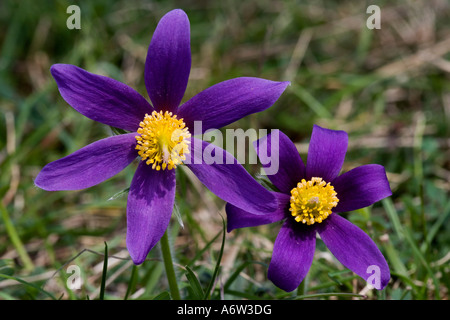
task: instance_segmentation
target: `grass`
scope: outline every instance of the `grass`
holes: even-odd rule
[[[158,20],[170,9],[183,8],[191,21],[192,69],[185,100],[208,86],[233,77],[252,76],[282,81],[289,80],[292,84],[272,108],[232,124],[227,128],[281,129],[295,142],[304,157],[313,124],[348,131],[350,143],[344,171],[365,163],[377,163],[386,166],[393,195],[374,206],[343,215],[371,235],[390,264],[392,280],[383,292],[368,289],[363,280],[338,263],[319,240],[316,255],[303,289],[298,292],[286,293],[276,288],[266,277],[278,225],[239,230],[223,235],[224,202],[213,195],[185,170],[178,170],[176,208],[169,230],[169,238],[182,299],[344,299],[441,300],[449,297],[450,191],[450,45],[449,6],[445,1],[377,2],[381,9],[381,30],[370,30],[365,27],[367,4],[350,1],[329,2],[268,0],[186,1],[77,1],[81,11],[81,31],[66,28],[66,1],[33,1],[22,7],[17,1],[5,0],[0,3],[0,210],[0,299],[169,299],[170,295],[159,247],[150,253],[146,262],[137,267],[131,263],[125,245],[126,223],[126,191],[135,170],[136,162],[111,180],[86,190],[66,192],[46,192],[35,187],[32,181],[43,166],[111,133],[111,129],[81,116],[61,98],[48,69],[55,63],[75,64],[91,72],[109,76],[125,83],[146,96],[143,73],[147,47]],[[71,289],[67,267],[74,264],[81,269],[82,284],[80,289]],[[248,165],[247,170],[256,175],[258,165]]]

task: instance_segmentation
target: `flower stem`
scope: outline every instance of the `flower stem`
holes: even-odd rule
[[[181,300],[175,272],[174,269],[172,257],[170,247],[168,236],[168,231],[166,230],[160,241],[161,249],[167,277],[172,298],[175,300]]]
[[[306,279],[302,279],[304,280],[302,281],[297,289],[297,296],[302,296],[306,294],[305,287]]]

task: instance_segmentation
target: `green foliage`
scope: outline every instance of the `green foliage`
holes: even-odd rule
[[[450,46],[444,37],[449,33],[448,5],[445,1],[379,2],[382,16],[381,30],[368,30],[365,25],[366,11],[365,2],[345,1],[332,2],[251,0],[209,1],[76,1],[81,9],[81,31],[66,28],[67,1],[21,1],[3,0],[0,4],[0,206],[0,299],[171,299],[159,247],[151,251],[147,260],[140,267],[131,264],[125,245],[126,219],[126,197],[136,162],[111,180],[86,190],[66,192],[46,192],[34,186],[33,180],[43,166],[94,141],[121,132],[82,117],[61,98],[48,69],[55,63],[69,63],[122,81],[146,96],[143,73],[147,48],[157,21],[169,10],[180,7],[187,12],[191,23],[192,70],[185,100],[211,85],[237,76],[252,76],[293,83],[271,109],[233,123],[228,128],[280,129],[296,142],[303,157],[306,153],[308,140],[314,123],[333,129],[348,131],[350,143],[344,171],[369,162],[386,166],[394,196],[368,208],[344,215],[367,232],[381,249],[391,268],[392,280],[383,292],[368,290],[363,281],[336,261],[321,241],[317,242],[316,256],[302,291],[289,293],[279,290],[267,278],[267,269],[279,224],[234,231],[225,235],[223,222],[224,204],[182,169],[177,171],[177,212],[172,219],[169,235],[182,299],[448,299],[450,246],[449,202],[450,178],[450,88],[448,63]],[[69,264],[80,266],[83,283],[80,289],[72,289],[67,285]],[[260,168],[251,164],[247,169],[255,176]],[[430,58],[428,52],[440,52]]]

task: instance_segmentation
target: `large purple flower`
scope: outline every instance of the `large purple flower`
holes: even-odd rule
[[[268,270],[268,278],[281,289],[289,292],[298,287],[308,272],[313,259],[317,232],[327,247],[342,264],[363,278],[376,289],[383,289],[390,280],[390,271],[385,259],[375,244],[365,232],[342,217],[338,213],[354,210],[368,206],[392,194],[383,166],[374,164],[360,166],[338,176],[343,164],[347,149],[348,139],[347,133],[343,131],[336,131],[314,126],[308,152],[307,162],[305,166],[294,144],[279,130],[279,140],[272,139],[272,133],[255,142],[256,151],[264,168],[268,167],[273,156],[270,152],[278,152],[278,173],[267,176],[279,192],[272,192],[278,201],[278,209],[269,214],[257,215],[228,203],[226,209],[228,220],[228,232],[234,229],[262,225],[284,220],[280,231],[275,241],[272,258]]]
[[[36,178],[35,183],[40,188],[51,191],[64,190],[76,190],[91,187],[117,174],[139,156],[141,160],[130,186],[127,205],[127,248],[135,264],[142,263],[150,251],[163,235],[169,223],[174,204],[175,190],[175,168],[184,162],[211,191],[224,200],[250,212],[267,212],[275,209],[273,196],[253,179],[233,157],[230,165],[230,155],[222,149],[192,137],[189,131],[196,121],[201,121],[203,131],[224,126],[250,114],[264,110],[272,105],[287,87],[288,82],[277,82],[256,78],[236,78],[215,85],[199,93],[179,107],[187,86],[191,65],[189,17],[181,10],[172,10],[161,19],[153,35],[149,48],[145,65],[145,83],[152,105],[142,96],[133,89],[115,80],[91,73],[72,65],[57,64],[52,66],[51,72],[65,101],[84,116],[107,125],[132,132],[102,139],[45,166]],[[221,154],[228,161],[220,163],[206,163],[198,152],[193,152],[196,147],[201,151],[208,147],[209,153]],[[187,163],[186,157],[195,160]]]

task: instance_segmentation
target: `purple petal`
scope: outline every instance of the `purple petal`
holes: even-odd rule
[[[369,206],[378,201],[391,195],[392,195],[384,167],[380,165],[372,164],[358,167],[347,172],[338,177],[331,183],[334,187],[339,201],[337,206],[332,212],[342,212],[355,210]]]
[[[190,38],[190,27],[188,18],[185,12],[178,9],[169,12],[160,20],[151,40],[148,51],[145,67],[145,82],[148,93],[155,109],[175,112],[183,97],[187,86],[191,65]]]
[[[285,218],[289,209],[290,197],[285,194],[276,192],[272,192],[276,199],[278,203],[278,207],[275,211],[261,215],[256,215],[245,211],[239,208],[228,203],[226,204],[227,224],[227,231],[230,232],[235,229],[240,228],[258,226],[273,223],[281,220]]]
[[[322,240],[335,257],[347,268],[359,275],[375,288],[381,290],[386,286],[390,278],[390,272],[386,261],[382,254],[373,241],[365,232],[344,218],[336,214],[331,214],[325,221],[318,226],[318,231]]]
[[[250,114],[262,111],[273,105],[287,87],[290,82],[276,82],[258,78],[243,77],[229,80],[219,83],[197,94],[181,106],[177,114],[183,119],[192,132],[192,128],[194,128],[194,121],[201,121],[201,134],[209,129],[218,129],[226,125],[236,121]]]
[[[330,182],[337,177],[342,167],[347,149],[348,143],[348,136],[346,132],[327,129],[314,125],[312,133],[308,152],[306,170],[307,178],[308,180],[314,177],[321,177],[325,182]]]
[[[232,155],[221,148],[209,143],[195,138],[191,138],[191,149],[185,162],[184,162],[203,184],[212,192],[225,201],[248,212],[256,214],[262,214],[271,212],[277,209],[277,204],[274,196],[254,179],[237,161]]]
[[[292,189],[305,177],[306,168],[294,144],[284,133],[278,130],[273,130],[270,134],[260,139],[254,143],[255,148],[262,165],[265,169],[269,179],[281,192],[289,194]],[[275,172],[275,174],[268,175],[270,172]]]
[[[141,264],[146,258],[149,252],[161,238],[167,229],[171,216],[174,205],[175,191],[176,187],[175,174],[175,170],[162,170],[158,171],[153,169],[143,161],[141,161],[133,178],[129,192],[127,206],[127,234],[126,241],[128,250],[133,261],[137,265]]]
[[[140,121],[144,118],[146,113],[151,113],[153,109],[147,101],[137,92],[133,89],[122,83],[110,78],[90,73],[76,66],[64,64],[56,64],[51,67],[51,73],[57,83],[60,93],[64,100],[76,110],[85,116],[95,121],[108,125],[130,131],[136,131],[139,126]]]
[[[35,180],[35,185],[38,187],[48,191],[73,190],[77,190],[87,188],[95,185],[117,174],[127,166],[137,157],[135,133],[131,133],[111,137],[100,140],[88,145],[69,155],[46,165],[40,172]]]
[[[275,241],[272,258],[268,270],[268,278],[278,287],[288,292],[295,290],[303,280],[310,268],[314,255],[316,238],[315,235],[316,233],[315,228],[294,222],[291,220],[287,220],[282,227]]]

